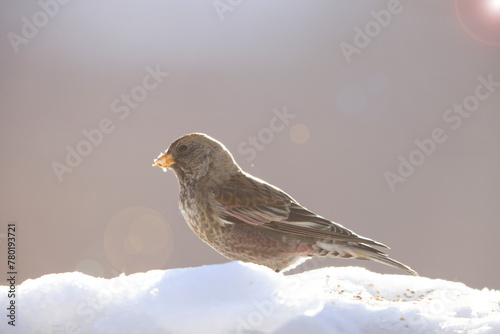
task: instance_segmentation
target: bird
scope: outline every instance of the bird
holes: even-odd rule
[[[265,266],[279,273],[292,269],[309,258],[319,257],[372,260],[399,269],[418,277],[417,272],[406,265],[391,258],[375,247],[389,249],[387,245],[359,235],[340,224],[327,219],[307,209],[285,192],[277,187],[247,173],[241,169],[228,149],[219,141],[203,133],[191,133],[180,137],[171,143],[168,148],[154,160],[153,166],[173,170],[179,183],[179,207],[186,222],[196,235],[215,250],[230,260],[249,262]]]

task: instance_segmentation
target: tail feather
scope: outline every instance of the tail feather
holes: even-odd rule
[[[350,242],[346,244],[321,242],[317,244],[324,250],[318,255],[336,258],[352,258],[376,261],[377,262],[402,270],[414,276],[419,276],[417,272],[406,265],[389,257],[387,254],[363,243],[354,243]]]
[[[406,265],[398,261],[391,258],[386,254],[375,249],[371,247],[367,246],[360,244],[365,247],[361,247],[363,255],[365,255],[367,260],[371,260],[396,268],[400,269],[410,274],[415,276],[419,276],[417,272]]]

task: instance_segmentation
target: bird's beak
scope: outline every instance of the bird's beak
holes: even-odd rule
[[[174,159],[173,159],[172,155],[166,152],[161,154],[155,160],[152,166],[157,166],[162,168],[165,170],[175,163]]]

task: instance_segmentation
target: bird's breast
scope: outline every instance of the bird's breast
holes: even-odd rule
[[[216,211],[217,208],[211,202],[209,195],[205,196],[183,196],[181,192],[179,200],[181,211],[185,220],[194,233],[204,241],[210,244],[215,242],[219,242],[227,223],[220,219]]]

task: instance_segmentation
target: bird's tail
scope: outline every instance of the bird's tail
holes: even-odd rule
[[[372,247],[361,243],[349,242],[345,244],[323,242],[317,243],[324,251],[318,255],[335,258],[352,258],[376,261],[377,262],[394,267],[413,275],[418,276],[418,273],[406,265],[389,257],[387,254]]]

